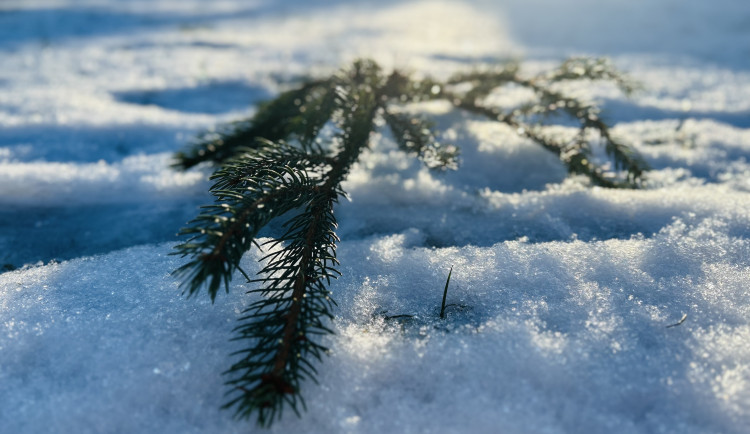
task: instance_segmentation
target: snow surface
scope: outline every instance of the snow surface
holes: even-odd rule
[[[456,173],[432,174],[398,151],[387,133],[377,137],[344,186],[351,198],[337,209],[343,277],[332,286],[338,306],[318,384],[304,384],[308,410],[300,420],[289,412],[270,432],[685,433],[745,433],[750,423],[750,8],[745,0],[672,0],[359,1],[5,0],[0,5],[0,264],[7,272],[0,274],[0,433],[135,432],[191,433],[254,432],[258,428],[219,409],[225,390],[221,373],[231,362],[231,330],[241,309],[252,300],[240,278],[212,305],[206,296],[185,300],[169,272],[183,262],[170,254],[177,230],[208,200],[208,167],[181,174],[169,168],[171,154],[202,129],[253,113],[253,103],[278,93],[288,80],[305,74],[326,73],[358,56],[374,57],[384,65],[442,76],[477,63],[523,56],[528,71],[538,71],[572,55],[608,55],[647,88],[629,100],[609,86],[585,86],[570,90],[601,102],[616,134],[635,144],[653,168],[649,189],[625,192],[589,187],[581,179],[569,179],[554,157],[496,125],[455,112],[438,103],[413,108],[434,116],[445,140],[462,146],[462,168]],[[446,321],[436,318],[449,267],[453,267]],[[258,271],[258,251],[242,259],[247,272]]]

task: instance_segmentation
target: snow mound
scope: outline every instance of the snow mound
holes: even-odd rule
[[[697,218],[673,221],[653,237],[603,241],[505,242],[486,247],[427,248],[419,231],[341,243],[344,276],[331,287],[339,305],[333,325],[336,334],[324,339],[331,352],[321,366],[320,385],[305,384],[308,411],[301,420],[290,414],[272,429],[278,432],[492,432],[501,427],[506,432],[706,432],[741,432],[750,421],[747,410],[750,398],[750,295],[745,288],[750,276],[750,241],[732,236],[724,219]],[[0,351],[3,355],[0,398],[5,407],[3,426],[11,432],[71,432],[84,425],[94,431],[147,431],[156,426],[171,432],[232,432],[247,429],[217,410],[223,390],[221,372],[235,347],[227,338],[243,306],[252,301],[238,275],[232,292],[211,305],[205,296],[185,301],[168,271],[181,262],[168,254],[171,245],[157,245],[6,273],[0,276]],[[438,316],[444,281],[451,265],[453,269],[445,321]],[[257,251],[243,260],[247,272],[260,270]]]

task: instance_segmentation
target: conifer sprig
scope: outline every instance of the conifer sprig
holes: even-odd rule
[[[624,87],[627,80],[604,61],[570,60],[556,70],[531,78],[521,77],[517,64],[456,75],[443,83],[429,78],[417,80],[397,71],[385,75],[374,61],[361,60],[327,79],[310,81],[262,105],[252,119],[240,121],[205,135],[184,152],[177,154],[176,167],[188,168],[205,161],[221,164],[212,177],[215,202],[204,209],[181,233],[189,238],[176,247],[176,253],[190,259],[174,272],[188,296],[205,289],[213,301],[222,285],[228,291],[231,278],[237,270],[258,288],[250,290],[260,298],[243,311],[233,339],[244,343],[236,362],[227,370],[229,390],[226,408],[232,408],[240,419],[255,417],[259,425],[268,425],[278,418],[287,405],[296,413],[305,406],[300,390],[304,380],[316,381],[316,365],[326,350],[319,338],[331,332],[326,322],[332,318],[331,279],[338,277],[336,222],[333,210],[343,192],[341,185],[378,126],[387,123],[399,148],[423,161],[431,169],[457,169],[459,148],[438,142],[430,120],[410,114],[401,107],[405,103],[445,99],[458,108],[510,126],[513,131],[555,153],[570,172],[586,175],[593,183],[609,187],[638,187],[647,166],[630,148],[613,139],[596,106],[567,96],[552,86],[567,79],[612,80]],[[275,218],[286,218],[284,234],[258,247],[267,250],[256,278],[250,277],[239,265],[243,254],[254,247],[259,231]],[[510,84],[530,89],[537,99],[530,104],[511,108],[493,107],[485,102],[488,96]],[[578,123],[578,135],[563,138],[549,130],[561,114]],[[592,134],[602,142],[615,170],[607,170],[592,157]]]
[[[228,381],[230,399],[225,408],[234,408],[238,417],[247,418],[256,413],[259,425],[267,425],[280,416],[286,403],[297,413],[298,403],[305,404],[299,393],[301,381],[306,378],[315,381],[316,369],[309,358],[320,360],[326,348],[316,342],[315,336],[332,332],[323,322],[332,317],[331,310],[334,303],[327,288],[331,279],[340,275],[336,269],[335,244],[338,240],[334,232],[336,223],[332,213],[337,193],[321,191],[310,200],[305,210],[287,222],[289,229],[283,236],[270,243],[272,247],[284,246],[266,257],[267,264],[259,273],[262,277],[257,280],[266,286],[250,292],[259,292],[262,298],[248,307],[239,320],[240,324],[235,330],[235,340],[247,341],[246,348],[235,354],[243,357],[226,372],[234,378]]]

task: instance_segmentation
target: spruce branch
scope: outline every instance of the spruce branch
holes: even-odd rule
[[[338,263],[335,254],[337,238],[334,231],[337,226],[333,213],[333,206],[341,192],[340,184],[363,148],[367,146],[377,104],[371,87],[379,77],[378,72],[364,65],[354,65],[349,90],[339,89],[337,103],[341,109],[341,138],[343,147],[335,158],[335,162],[327,173],[303,212],[287,222],[288,230],[283,236],[269,243],[271,247],[289,243],[280,250],[266,256],[267,264],[259,274],[264,275],[259,281],[266,285],[258,291],[264,297],[246,310],[240,326],[235,329],[239,339],[258,343],[244,353],[243,360],[232,366],[227,373],[239,375],[228,382],[237,393],[224,407],[236,407],[236,416],[246,418],[256,411],[259,425],[267,425],[280,415],[284,404],[289,404],[296,412],[300,381],[306,378],[314,380],[316,371],[308,357],[319,359],[326,348],[309,339],[311,335],[331,332],[323,323],[323,318],[332,318],[330,311],[332,303],[326,285],[340,273],[334,268]]]
[[[235,340],[248,341],[247,349],[238,352],[244,356],[227,371],[233,378],[226,383],[232,387],[225,408],[235,407],[235,416],[246,419],[256,412],[259,425],[268,425],[281,414],[284,404],[289,404],[296,413],[298,400],[305,406],[299,393],[301,381],[306,378],[315,381],[316,370],[309,357],[320,360],[326,349],[310,337],[331,332],[324,324],[323,319],[332,317],[331,311],[333,303],[326,285],[340,273],[334,268],[338,263],[335,257],[335,244],[338,239],[335,235],[336,222],[333,216],[333,205],[337,196],[321,191],[311,199],[305,211],[290,221],[290,230],[273,244],[289,243],[280,250],[268,256],[268,263],[260,272],[264,277],[259,280],[267,285],[259,290],[263,298],[246,309],[235,332]]]
[[[206,161],[221,163],[237,155],[238,148],[253,147],[258,137],[271,141],[286,139],[293,135],[299,137],[302,142],[307,143],[314,137],[328,118],[325,113],[329,114],[333,107],[328,98],[331,83],[329,79],[311,81],[296,89],[286,91],[271,101],[260,105],[252,120],[237,121],[224,126],[216,132],[207,132],[198,137],[197,141],[186,151],[177,153],[175,167],[186,169]]]
[[[360,60],[326,79],[309,81],[260,106],[253,118],[236,122],[204,136],[177,157],[176,167],[187,168],[205,161],[221,165],[211,178],[215,203],[202,208],[202,212],[180,232],[188,238],[173,253],[190,259],[174,272],[189,297],[205,288],[213,302],[222,284],[227,292],[232,276],[238,271],[257,288],[248,291],[259,297],[242,312],[232,338],[243,345],[233,356],[238,358],[227,371],[228,399],[224,407],[233,409],[237,418],[254,418],[264,427],[278,419],[287,406],[297,413],[306,406],[300,391],[305,380],[316,381],[316,365],[326,351],[320,337],[332,332],[326,323],[333,318],[330,284],[339,274],[336,246],[339,241],[334,210],[340,196],[344,195],[341,185],[379,125],[387,123],[399,148],[433,169],[457,169],[459,148],[438,143],[431,120],[407,113],[403,104],[440,99],[447,100],[456,108],[508,125],[514,132],[556,154],[570,172],[587,176],[593,183],[607,187],[638,187],[647,166],[630,147],[613,139],[596,106],[566,95],[552,86],[564,80],[611,80],[624,87],[627,80],[606,62],[571,59],[556,70],[531,78],[521,77],[517,63],[455,75],[444,82],[428,78],[416,80],[398,70],[386,75],[373,60]],[[490,94],[501,90],[507,85],[529,88],[536,98],[528,105],[510,108],[494,107],[485,103]],[[253,279],[240,266],[241,257],[254,246],[264,251],[261,269]],[[256,243],[260,230],[276,218],[284,219],[284,233],[260,246]],[[562,137],[551,130],[562,115],[579,125],[574,137]],[[614,165],[613,171],[594,161],[592,147],[597,138]]]

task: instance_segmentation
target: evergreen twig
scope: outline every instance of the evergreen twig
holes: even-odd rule
[[[626,91],[633,90],[628,80],[603,60],[571,59],[549,73],[530,78],[521,77],[517,63],[489,70],[458,74],[442,83],[429,78],[416,80],[401,72],[383,73],[375,62],[363,59],[325,80],[311,80],[260,106],[253,119],[239,121],[206,134],[185,151],[177,154],[176,167],[187,168],[206,161],[221,164],[212,177],[215,203],[204,207],[201,213],[180,232],[189,238],[177,246],[175,253],[189,258],[188,262],[174,271],[189,297],[205,288],[213,301],[222,285],[227,292],[235,270],[259,288],[249,290],[260,298],[244,310],[233,333],[244,346],[234,356],[240,358],[227,370],[229,390],[226,408],[232,408],[240,419],[254,417],[260,425],[270,425],[288,405],[295,413],[306,406],[299,391],[304,380],[316,381],[316,364],[326,351],[319,337],[332,332],[327,325],[335,303],[330,297],[330,281],[338,276],[336,221],[333,208],[342,194],[341,184],[364,149],[369,145],[370,134],[383,122],[388,125],[400,149],[422,160],[431,169],[457,169],[459,148],[437,142],[431,121],[399,110],[404,103],[444,99],[460,109],[501,123],[557,155],[570,172],[587,176],[593,183],[607,187],[639,187],[647,166],[631,148],[613,139],[596,106],[562,94],[554,85],[565,80],[612,80]],[[531,104],[506,110],[486,104],[487,96],[511,84],[531,90],[537,99]],[[255,280],[239,267],[241,257],[255,245],[266,250],[262,268]],[[560,113],[577,122],[580,128],[573,139],[551,135],[549,128]],[[256,241],[259,231],[275,218],[285,218],[284,234],[260,247]],[[614,170],[608,170],[591,156],[591,132],[596,134],[614,163]],[[452,269],[444,290],[440,316],[444,319],[445,303]],[[335,133],[323,135],[323,130],[328,124]]]

